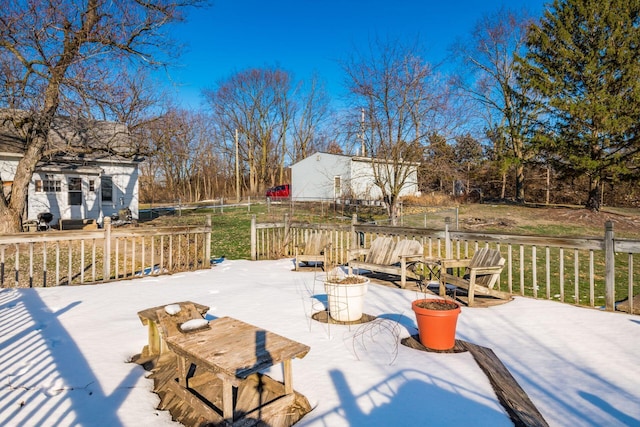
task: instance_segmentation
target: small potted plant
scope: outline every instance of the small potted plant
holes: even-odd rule
[[[461,311],[460,305],[454,301],[437,298],[429,298],[419,299],[412,302],[412,308],[415,314],[421,344],[430,349],[437,350],[449,350],[455,346],[455,336],[458,316]]]
[[[351,322],[360,320],[363,313],[364,298],[368,289],[369,279],[363,276],[357,275],[347,275],[341,268],[335,268],[328,272],[324,282],[325,291],[328,297],[329,313],[334,320],[344,322]]]

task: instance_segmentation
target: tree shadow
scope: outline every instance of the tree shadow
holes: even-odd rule
[[[331,370],[329,373],[340,400],[339,405],[323,413],[310,417],[307,421],[319,421],[325,425],[336,423],[340,419],[352,426],[386,426],[397,424],[399,419],[410,419],[412,425],[484,425],[489,426],[512,425],[508,416],[502,411],[481,403],[487,397],[478,395],[476,401],[469,398],[474,392],[456,384],[444,384],[442,379],[419,371],[403,370],[389,377],[384,381],[358,394],[354,393],[343,372],[339,370]]]
[[[0,417],[5,425],[21,425],[27,421],[32,425],[100,425],[119,426],[123,425],[116,412],[105,412],[104,408],[119,407],[126,399],[141,374],[137,365],[133,365],[127,376],[108,394],[99,386],[100,382],[82,352],[59,320],[59,316],[79,305],[79,300],[57,310],[49,309],[34,289],[2,289],[0,293],[0,369],[4,391],[0,395]],[[87,328],[91,327],[91,319],[87,319]],[[47,411],[42,410],[41,405],[49,407]]]
[[[595,406],[599,408],[604,412],[610,415],[621,422],[621,425],[628,426],[640,426],[640,420],[628,415],[614,407],[614,406],[600,397],[590,393],[581,391],[577,393],[584,399]]]

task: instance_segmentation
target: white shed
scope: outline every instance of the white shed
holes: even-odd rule
[[[374,182],[374,167],[379,177],[392,176],[395,169],[394,163],[382,159],[317,152],[291,166],[291,197],[293,201],[309,201],[343,199],[366,200],[378,200],[382,198],[382,191]],[[418,192],[417,177],[418,163],[410,162],[403,162],[398,166],[407,169],[403,171],[406,178],[400,192],[400,196],[412,195]],[[383,179],[387,185],[391,185],[392,179]]]
[[[36,167],[29,184],[27,204],[24,220],[36,220],[41,213],[52,213],[55,222],[61,219],[94,219],[100,224],[104,217],[118,214],[120,210],[129,208],[132,219],[138,219],[138,166],[143,159],[139,157],[128,158],[114,154],[102,154],[95,152],[91,154],[59,155],[42,159]],[[98,144],[106,141],[117,151],[118,147],[131,144],[128,129],[124,125],[112,122],[90,121],[91,129],[81,136],[64,128],[56,133],[56,138],[65,142],[69,140]],[[0,179],[6,189],[12,185],[18,162],[24,154],[24,142],[14,128],[5,122],[4,126],[0,127]],[[64,124],[66,120],[59,120]]]

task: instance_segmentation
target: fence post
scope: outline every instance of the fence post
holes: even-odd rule
[[[211,263],[211,244],[212,222],[212,217],[209,213],[206,217],[206,226],[208,230],[206,234],[205,243],[205,263]]]
[[[456,226],[455,230],[458,231],[459,231],[459,208],[460,207],[456,206],[455,211],[455,220]]]
[[[108,216],[103,217],[104,240],[103,255],[104,260],[103,269],[103,282],[110,280],[111,262],[111,218]]]
[[[605,254],[605,307],[607,311],[615,311],[615,264],[614,241],[613,223],[610,221],[606,221],[605,226],[604,246]],[[630,295],[630,300],[633,298]]]
[[[449,229],[452,221],[451,217],[445,217],[445,255],[447,259],[451,259],[452,257],[452,246],[450,234]]]
[[[357,249],[359,245],[359,241],[357,233],[355,230],[355,226],[358,223],[357,214],[353,214],[352,217],[351,228],[352,236],[353,236],[351,245],[351,249]]]
[[[250,237],[251,249],[251,258],[253,261],[257,260],[257,240],[256,219],[256,215],[254,214],[251,218],[251,233]]]
[[[290,221],[289,214],[285,212],[284,217],[284,234],[283,238],[282,247],[285,257],[286,256],[290,255],[290,247],[289,243],[290,235],[289,236],[290,230]]]

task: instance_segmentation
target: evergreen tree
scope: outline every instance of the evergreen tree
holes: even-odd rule
[[[638,151],[640,147],[640,0],[555,0],[538,25],[533,25],[528,35],[526,56],[520,60],[519,74],[522,82],[534,93],[541,95],[546,112],[541,128],[541,141],[544,149],[548,151],[555,167],[566,176],[588,176],[589,186],[586,207],[597,211],[600,207],[600,189],[603,179],[630,179],[638,176]]]

